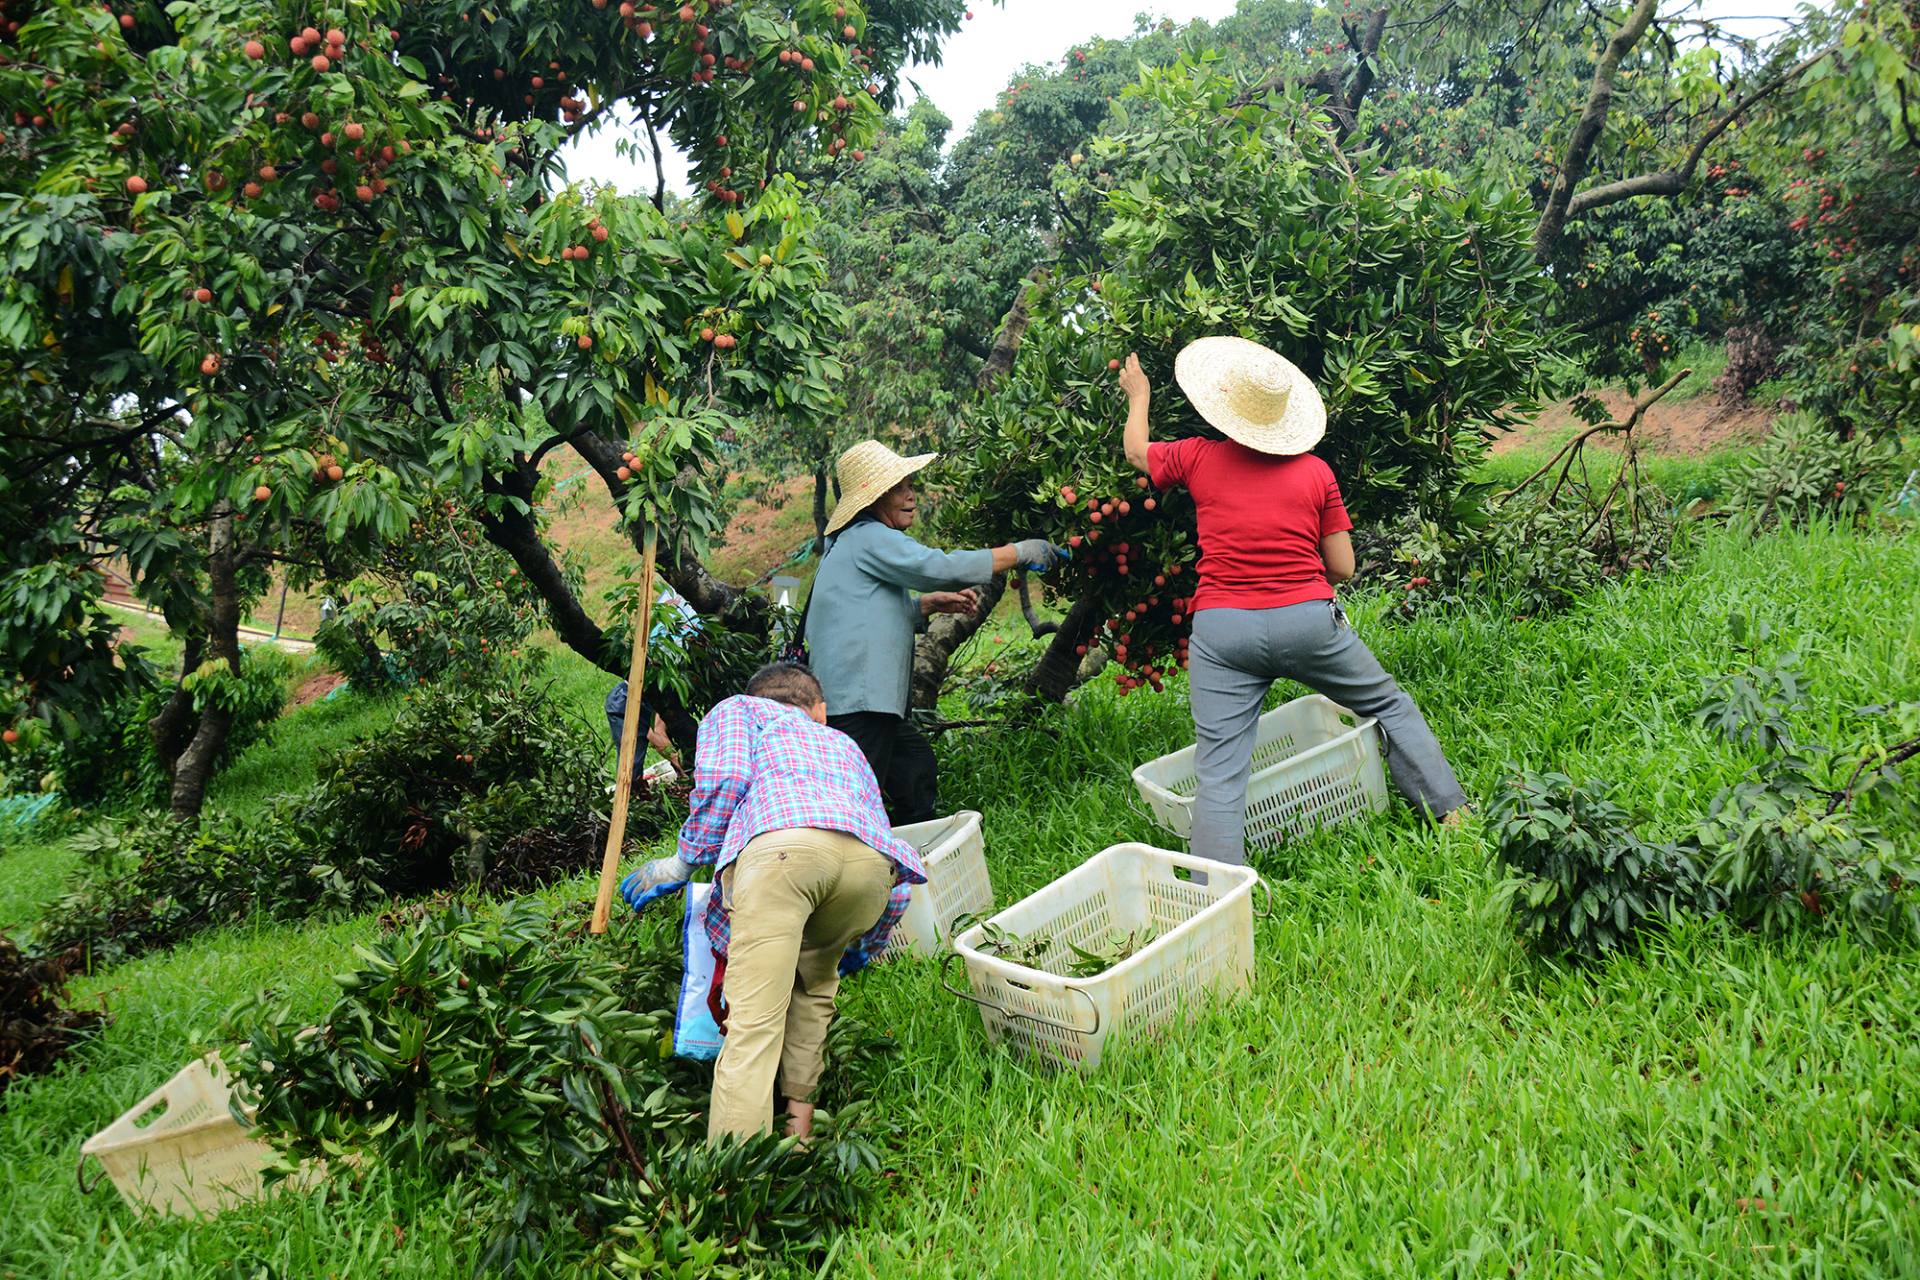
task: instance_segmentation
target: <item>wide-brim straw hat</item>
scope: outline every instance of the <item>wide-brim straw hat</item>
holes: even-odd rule
[[[839,493],[836,505],[825,526],[825,534],[833,534],[850,522],[896,485],[924,468],[939,457],[938,452],[904,457],[876,440],[866,440],[851,446],[840,455],[836,465]]]
[[[1309,378],[1281,355],[1257,343],[1233,335],[1199,339],[1186,346],[1175,359],[1175,379],[1197,412],[1228,438],[1258,452],[1282,456],[1306,453],[1325,436],[1326,413],[1322,398]]]

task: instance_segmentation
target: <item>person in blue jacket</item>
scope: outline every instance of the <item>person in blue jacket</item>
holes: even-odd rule
[[[915,636],[938,613],[970,613],[978,608],[977,587],[1018,564],[1044,573],[1057,563],[1059,552],[1045,538],[1030,538],[994,548],[947,552],[925,546],[907,534],[918,507],[911,478],[939,456],[932,453],[905,458],[879,442],[869,439],[846,449],[837,462],[840,497],[824,529],[829,538],[807,605],[804,636],[813,671],[824,689],[830,725],[853,739],[871,764],[893,824],[901,825],[933,819],[937,802],[937,769],[932,749],[908,716]]]

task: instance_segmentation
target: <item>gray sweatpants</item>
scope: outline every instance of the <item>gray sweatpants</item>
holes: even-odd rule
[[[1246,796],[1262,701],[1275,678],[1292,678],[1363,717],[1376,717],[1386,735],[1392,783],[1413,806],[1440,817],[1465,803],[1465,796],[1438,743],[1414,702],[1384,670],[1333,601],[1313,601],[1265,610],[1211,608],[1195,613],[1190,651],[1190,698],[1196,729],[1196,790],[1190,844],[1193,854],[1232,864],[1244,863]]]

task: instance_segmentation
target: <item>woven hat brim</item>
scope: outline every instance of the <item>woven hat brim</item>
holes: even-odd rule
[[[1317,388],[1304,373],[1269,349],[1243,338],[1222,336],[1195,340],[1176,356],[1175,379],[1196,411],[1209,423],[1232,440],[1258,452],[1287,456],[1308,452],[1325,436],[1326,408]],[[1255,361],[1283,366],[1291,382],[1286,409],[1277,420],[1264,421],[1249,418],[1237,411],[1225,393],[1226,376],[1231,369]]]
[[[909,457],[900,457],[883,468],[876,469],[862,484],[843,490],[824,528],[824,535],[836,533],[896,485],[928,466],[940,456],[937,451]]]

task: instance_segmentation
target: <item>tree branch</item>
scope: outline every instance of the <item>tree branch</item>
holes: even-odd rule
[[[1835,46],[1830,46],[1780,74],[1738,100],[1706,129],[1689,150],[1682,163],[1675,168],[1611,182],[1575,194],[1567,204],[1565,217],[1570,218],[1626,200],[1646,196],[1672,196],[1681,193],[1690,183],[1707,148],[1752,107],[1802,75],[1834,52]],[[1536,238],[1536,257],[1539,253],[1539,243]]]
[[[1535,230],[1533,249],[1536,261],[1545,261],[1562,234],[1576,187],[1584,177],[1594,149],[1601,138],[1614,93],[1614,83],[1621,61],[1639,43],[1656,13],[1658,0],[1636,0],[1633,10],[1609,40],[1594,69],[1588,100],[1569,140],[1565,156]]]

